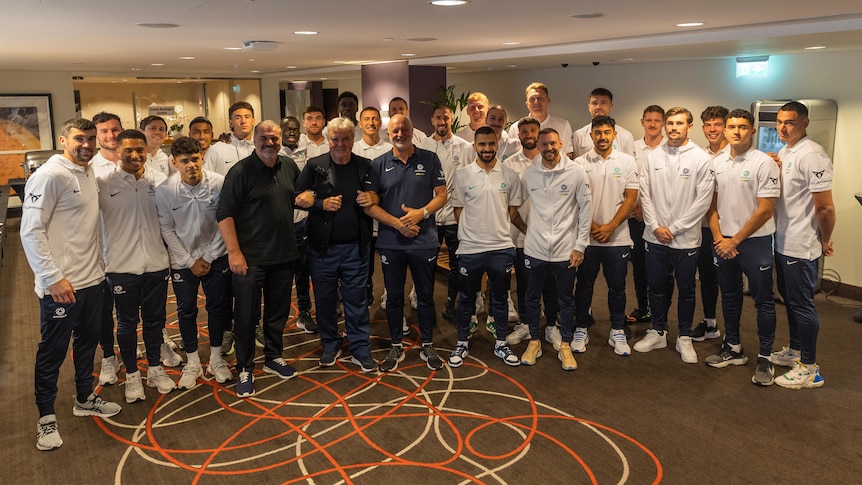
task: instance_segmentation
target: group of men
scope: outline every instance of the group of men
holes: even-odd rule
[[[815,360],[818,324],[813,295],[820,255],[831,255],[835,216],[831,198],[832,165],[820,146],[806,136],[807,110],[801,103],[788,103],[778,112],[778,133],[787,146],[777,154],[764,154],[753,147],[754,122],[749,111],[710,107],[702,116],[709,152],[689,140],[694,117],[686,108],[647,107],[643,116],[644,138],[636,140],[610,117],[614,96],[602,87],[589,93],[590,124],[574,132],[567,121],[548,115],[548,87],[534,82],[525,89],[528,115],[508,126],[508,114],[479,92],[468,97],[469,124],[453,134],[454,113],[444,104],[433,108],[431,136],[414,129],[405,99],[392,99],[386,134],[378,108],[358,109],[358,98],[350,92],[339,96],[339,116],[326,123],[322,108],[310,105],[300,117],[256,123],[251,105],[241,102],[229,107],[230,139],[214,143],[212,122],[204,118],[193,119],[187,136],[173,141],[170,159],[153,147],[164,140],[165,120],[148,116],[137,130],[123,130],[118,116],[105,113],[64,123],[59,140],[65,152],[50,159],[27,182],[20,237],[37,281],[42,335],[36,359],[37,447],[43,451],[61,446],[54,407],[59,369],[72,338],[77,392],[74,415],[107,417],[120,413],[120,406],[93,394],[93,359],[98,342],[104,351],[99,383],[116,384],[119,364],[114,354],[112,310],[117,309],[116,339],[126,371],[125,398],[130,403],[145,399],[137,358],[137,324],[141,320],[149,386],[163,393],[192,388],[204,372],[198,352],[197,293],[204,286],[211,353],[207,371],[221,384],[235,378],[223,356],[236,349],[236,393],[240,398],[254,395],[255,344],[264,348],[263,371],[287,380],[297,373],[283,356],[283,333],[289,317],[292,287],[297,287],[297,328],[321,335],[320,366],[334,366],[347,336],[351,361],[363,372],[392,372],[405,358],[405,286],[408,267],[414,283],[410,299],[417,311],[421,358],[432,371],[445,366],[434,345],[434,277],[440,245],[445,241],[451,267],[443,317],[455,322],[457,339],[447,361],[453,369],[466,363],[487,275],[488,298],[486,327],[495,339],[493,354],[509,365],[534,365],[542,353],[540,318],[545,312],[545,334],[565,371],[578,368],[573,354],[587,351],[594,284],[601,268],[608,286],[609,344],[620,357],[667,347],[667,314],[674,285],[678,288],[678,334],[675,347],[686,364],[699,361],[692,342],[719,337],[714,306],[720,287],[726,334],[720,352],[705,359],[714,368],[746,364],[739,333],[743,273],[755,300],[759,349],[753,383],[798,388],[819,387],[824,383]],[[390,350],[380,363],[371,356],[369,309],[376,250],[383,275]],[[178,384],[161,367],[183,364],[163,334],[168,279],[174,286],[183,348],[188,356]],[[772,285],[773,266],[788,309],[791,346],[772,353],[776,323]],[[628,262],[632,261],[638,308],[626,315],[625,285]],[[697,271],[704,291],[704,320],[693,329]],[[652,322],[643,339],[629,347],[627,323]],[[526,338],[530,340],[520,358],[511,348]],[[793,367],[775,379],[772,364]],[[515,271],[517,311],[509,293]],[[313,289],[317,322],[311,315],[310,285]],[[343,308],[344,332],[338,330],[339,307]]]

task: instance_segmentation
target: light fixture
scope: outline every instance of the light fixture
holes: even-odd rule
[[[171,28],[176,28],[180,25],[171,23],[159,23],[143,22],[134,23],[136,26],[148,28],[164,29]]]
[[[436,6],[447,6],[445,7],[454,6],[462,6],[470,2],[467,0],[432,0],[427,3]]]
[[[298,66],[288,65],[290,66],[285,66],[285,68],[290,69],[296,69],[297,67]]]
[[[704,25],[704,23],[702,22],[685,22],[683,23],[679,23],[675,25],[678,27],[696,27]]]
[[[806,50],[819,50],[824,49],[827,47],[825,46],[810,46],[803,48]]]
[[[745,57],[736,57],[736,78],[763,78],[768,76],[768,62],[769,56],[749,56]]]
[[[141,71],[144,69],[140,68],[131,68],[131,71]]]
[[[434,41],[438,40],[436,38],[426,37],[418,37],[414,38],[410,38],[404,39],[408,41],[421,42],[427,42]]]
[[[162,63],[152,63],[151,66],[160,67],[160,66],[164,66],[166,64]]]
[[[257,70],[252,70],[249,72],[254,73],[258,73],[261,71]]]
[[[222,49],[232,51],[239,51],[244,49],[240,47],[225,47]]]
[[[417,55],[414,53],[402,53],[401,56],[406,57],[413,57]]]
[[[314,31],[309,31],[294,31],[293,34],[298,35],[316,35],[320,32]]]
[[[511,41],[509,42],[504,42],[503,45],[507,45],[511,46],[514,45],[518,45],[521,43],[517,41]]]
[[[195,60],[195,57],[193,56],[182,56],[178,58],[182,60]]]
[[[385,42],[387,41],[391,41],[395,39],[388,37],[380,39]]]

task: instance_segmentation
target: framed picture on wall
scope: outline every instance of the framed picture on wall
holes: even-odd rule
[[[0,94],[0,154],[18,154],[33,150],[52,150],[55,146],[53,132],[53,117],[50,94]]]

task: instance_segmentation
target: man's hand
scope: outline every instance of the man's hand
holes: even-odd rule
[[[594,225],[591,231],[591,235],[594,239],[600,243],[605,243],[609,242],[614,230],[608,224],[600,225]]]
[[[237,251],[236,253],[228,253],[228,259],[230,268],[233,273],[243,276],[245,276],[247,273],[248,266],[245,258],[242,252]]]
[[[582,252],[576,250],[572,250],[570,257],[570,263],[569,268],[577,268],[583,261],[584,257]]]
[[[339,210],[342,206],[342,195],[338,195],[336,196],[329,197],[323,200],[323,206],[324,210],[334,212]]]
[[[833,240],[831,238],[825,243],[821,243],[822,245],[822,254],[825,256],[833,256],[834,252],[833,244]]]
[[[211,268],[211,264],[205,260],[200,257],[191,267],[190,269],[194,275],[198,277],[202,277],[208,274]]]
[[[778,155],[774,152],[768,152],[767,155],[771,157],[775,162],[780,169],[782,165],[782,162]]]
[[[719,239],[714,239],[713,244],[717,255],[723,259],[727,260],[735,258],[739,253],[737,249],[737,245],[733,242],[731,238],[725,238],[723,237]]]
[[[65,304],[74,304],[76,301],[75,294],[75,290],[67,279],[64,278],[59,281],[51,285],[47,288],[48,292],[56,303]]]
[[[406,237],[411,238],[415,237],[419,234],[420,230],[419,226],[415,225],[405,224],[398,228],[398,229],[401,234]]]
[[[660,227],[654,230],[654,234],[658,241],[663,244],[669,244],[673,241],[674,237],[671,231],[666,227]]]
[[[420,209],[414,209],[402,204],[401,208],[406,214],[399,218],[403,224],[410,225],[418,225],[424,218],[424,212]]]
[[[368,207],[374,205],[378,203],[379,199],[375,193],[366,191],[357,190],[357,195],[356,200],[357,204],[361,207]]]
[[[639,221],[643,221],[643,208],[641,204],[637,203],[632,211],[632,213],[635,219]]]
[[[307,209],[313,206],[315,198],[311,190],[307,190],[297,195],[294,201],[294,205],[298,207]]]

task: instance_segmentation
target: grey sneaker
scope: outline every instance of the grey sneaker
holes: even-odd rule
[[[196,386],[198,378],[203,376],[203,370],[200,363],[191,362],[186,364],[183,369],[182,374],[177,384],[177,388],[185,390],[191,389]]]
[[[800,351],[792,349],[788,347],[783,347],[781,351],[772,353],[769,360],[775,365],[787,367],[794,367],[796,363],[800,362],[801,354],[800,356]]]
[[[147,387],[156,388],[160,394],[167,394],[176,388],[176,384],[165,372],[162,366],[150,366],[147,371]]]
[[[233,379],[233,376],[228,364],[224,359],[211,359],[206,371],[214,377],[219,384],[223,384]]]
[[[262,328],[259,324],[255,324],[255,345],[260,348],[263,348],[265,345],[265,339],[264,334]]]
[[[95,416],[104,418],[114,416],[120,412],[121,408],[118,404],[104,400],[99,396],[91,393],[85,402],[78,402],[77,399],[73,408],[73,415],[81,417],[86,416]]]
[[[393,345],[390,350],[386,358],[380,363],[379,368],[380,372],[390,372],[396,370],[398,366],[398,363],[404,360],[405,356],[402,345]]]
[[[235,349],[234,344],[234,336],[233,331],[229,330],[225,330],[223,334],[223,339],[221,355],[225,356],[233,353]]]
[[[738,352],[734,352],[730,346],[725,341],[719,351],[718,354],[707,357],[706,360],[707,365],[716,368],[723,368],[732,365],[743,365],[747,363],[748,359],[743,353],[742,349]]]
[[[335,365],[336,361],[341,355],[342,353],[340,349],[333,351],[323,351],[319,360],[319,365],[326,367],[330,367]]]
[[[100,372],[98,380],[100,386],[102,386],[115,384],[118,380],[117,373],[119,369],[119,363],[116,356],[110,356],[112,357],[103,358],[101,362]]]
[[[53,413],[40,418],[37,423],[37,450],[46,451],[58,448],[62,445],[63,442],[60,436],[58,429],[56,417]]]
[[[314,320],[311,316],[309,310],[304,310],[299,313],[296,324],[298,328],[302,329],[306,333],[312,334],[318,332],[318,326]]]
[[[757,385],[764,386],[772,385],[774,381],[774,370],[772,365],[768,358],[760,356],[758,356],[757,360],[755,373],[752,377],[752,382]]]
[[[423,345],[420,351],[420,358],[425,361],[428,368],[432,370],[437,370],[442,369],[444,365],[442,360],[439,356],[436,350],[433,345],[427,344],[429,345]]]

